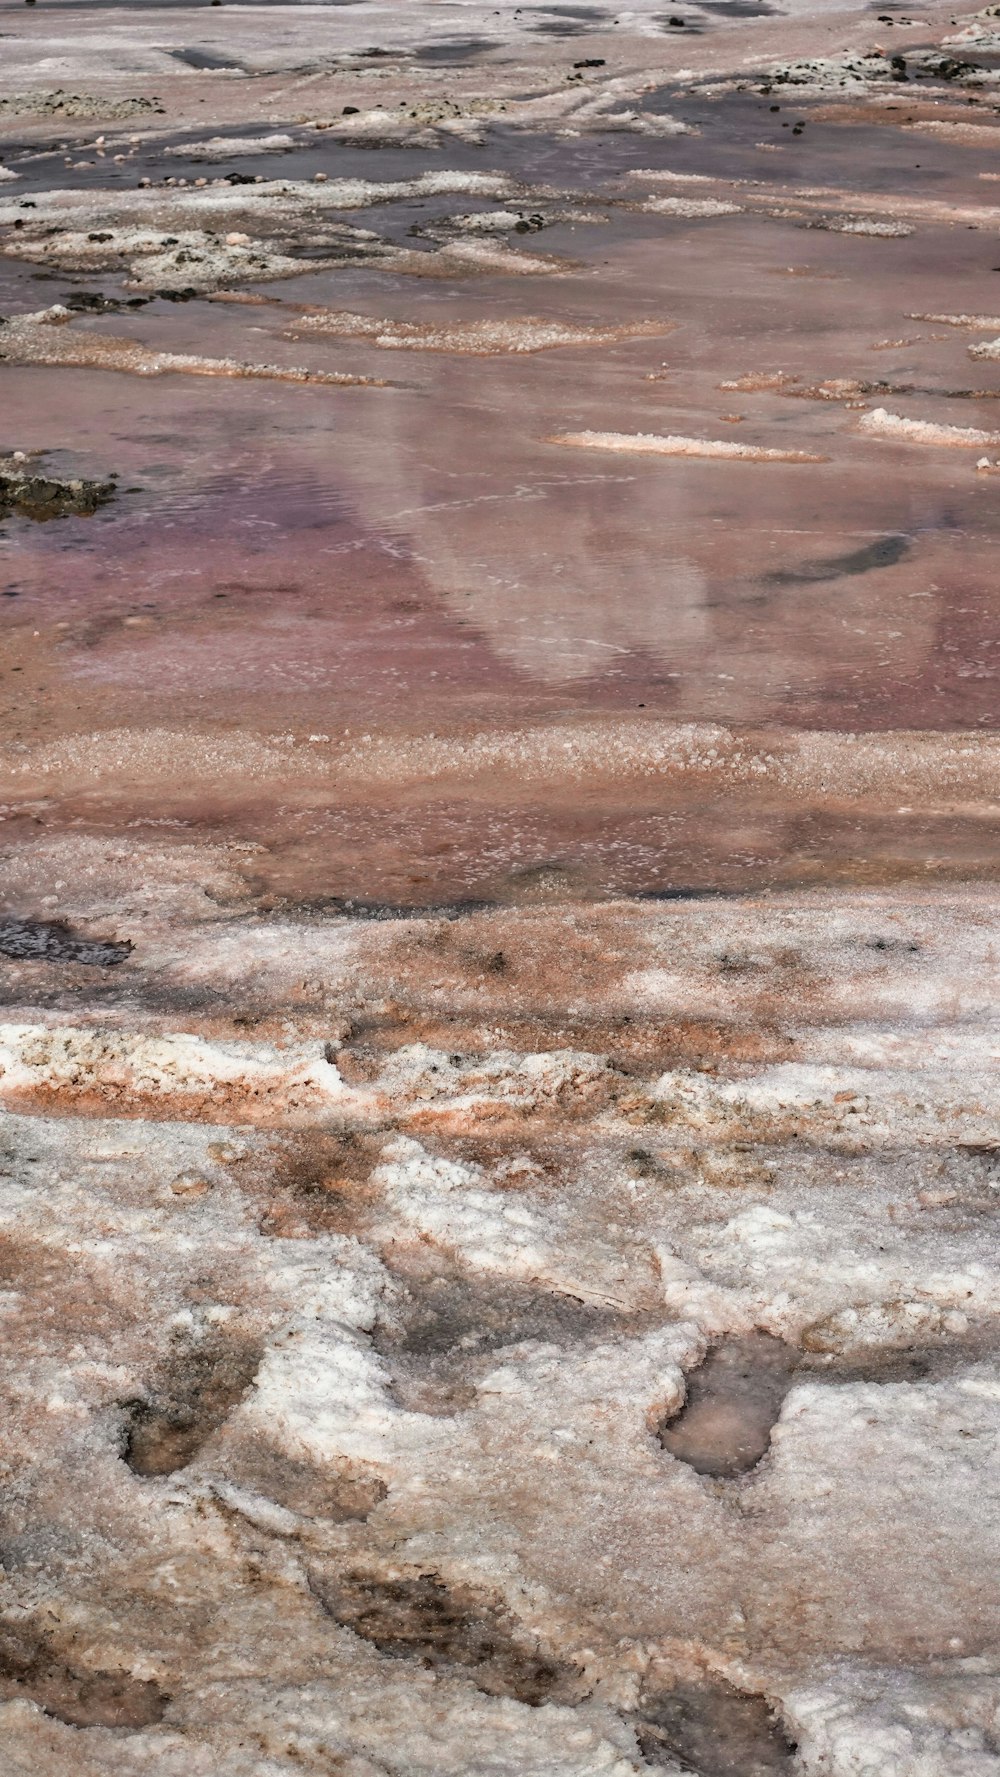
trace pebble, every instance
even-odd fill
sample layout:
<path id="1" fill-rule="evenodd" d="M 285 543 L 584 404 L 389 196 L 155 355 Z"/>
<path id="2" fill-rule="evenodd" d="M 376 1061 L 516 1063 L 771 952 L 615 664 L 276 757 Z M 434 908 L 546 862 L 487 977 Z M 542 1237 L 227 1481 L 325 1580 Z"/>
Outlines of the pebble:
<path id="1" fill-rule="evenodd" d="M 170 1183 L 170 1190 L 176 1196 L 184 1198 L 197 1198 L 207 1193 L 211 1187 L 209 1181 L 199 1175 L 191 1173 L 181 1173 Z"/>

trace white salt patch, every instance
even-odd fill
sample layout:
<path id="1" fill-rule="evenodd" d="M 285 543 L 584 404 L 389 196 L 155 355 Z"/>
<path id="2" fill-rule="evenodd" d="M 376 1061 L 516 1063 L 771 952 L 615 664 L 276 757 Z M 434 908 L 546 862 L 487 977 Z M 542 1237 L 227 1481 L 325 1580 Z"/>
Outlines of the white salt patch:
<path id="1" fill-rule="evenodd" d="M 1000 143 L 1000 129 L 986 125 L 961 122 L 930 120 L 919 120 L 903 126 L 908 130 L 934 135 L 947 140 L 963 141 L 975 146 L 981 146 L 992 153 Z"/>
<path id="2" fill-rule="evenodd" d="M 3 250 L 11 256 L 48 264 L 57 258 L 75 269 L 113 267 L 123 259 L 129 261 L 129 284 L 131 288 L 153 290 L 182 286 L 199 290 L 213 290 L 228 283 L 292 277 L 337 261 L 295 258 L 286 253 L 281 244 L 232 229 L 222 239 L 206 230 L 181 229 L 174 232 L 144 227 L 104 227 L 99 230 L 64 230 L 55 238 L 46 233 L 8 240 Z M 333 253 L 340 240 L 376 240 L 373 236 L 346 227 L 334 236 L 323 235 L 322 241 Z"/>
<path id="3" fill-rule="evenodd" d="M 714 175 L 678 172 L 670 169 L 642 168 L 631 172 L 628 176 L 638 181 L 663 182 L 689 184 L 717 184 L 721 181 Z"/>
<path id="4" fill-rule="evenodd" d="M 291 332 L 369 338 L 379 348 L 397 350 L 422 350 L 489 355 L 509 353 L 529 353 L 560 347 L 609 345 L 628 338 L 664 334 L 672 330 L 673 323 L 640 323 L 615 327 L 576 326 L 530 317 L 507 321 L 487 320 L 442 324 L 384 320 L 349 312 L 327 311 L 321 314 L 307 315 L 295 323 Z"/>
<path id="5" fill-rule="evenodd" d="M 1000 359 L 1000 338 L 995 340 L 970 346 L 968 350 L 971 357 L 982 360 L 995 360 Z M 989 442 L 998 442 L 998 438 L 992 437 Z"/>
<path id="6" fill-rule="evenodd" d="M 676 435 L 629 434 L 589 431 L 552 435 L 546 442 L 582 449 L 594 449 L 666 456 L 796 463 L 821 463 L 829 460 L 824 456 L 803 452 L 746 445 L 727 440 L 704 440 Z"/>
<path id="7" fill-rule="evenodd" d="M 410 260 L 425 258 L 432 270 L 436 259 L 484 271 L 496 270 L 505 274 L 524 275 L 554 275 L 567 268 L 558 259 L 514 251 L 502 242 L 486 239 L 470 239 L 447 244 L 435 255 L 413 255 Z"/>
<path id="8" fill-rule="evenodd" d="M 587 1302 L 620 1308 L 638 1307 L 656 1291 L 651 1250 L 616 1246 L 564 1209 L 540 1209 L 526 1194 L 492 1190 L 479 1167 L 432 1156 L 416 1140 L 400 1136 L 384 1149 L 385 1158 L 372 1177 L 382 1186 L 391 1218 L 384 1229 L 388 1238 L 402 1223 L 417 1232 L 426 1244 L 454 1255 L 475 1271 L 537 1283 Z"/>
<path id="9" fill-rule="evenodd" d="M 977 330 L 1000 329 L 1000 316 L 990 315 L 914 313 L 907 316 L 907 318 L 923 322 Z"/>
<path id="10" fill-rule="evenodd" d="M 690 219 L 714 217 L 741 213 L 742 205 L 721 200 L 707 199 L 688 199 L 677 197 L 650 197 L 640 206 L 644 212 L 671 215 Z"/>
<path id="11" fill-rule="evenodd" d="M 0 347 L 7 362 L 63 367 L 82 367 L 147 376 L 182 374 L 342 386 L 379 386 L 376 380 L 351 374 L 264 363 L 244 362 L 156 350 L 131 339 L 76 331 L 67 326 L 70 312 L 58 305 L 51 309 L 17 317 L 0 326 Z"/>
<path id="12" fill-rule="evenodd" d="M 832 232 L 853 235 L 883 238 L 901 238 L 909 236 L 914 232 L 912 227 L 900 222 L 886 221 L 863 217 L 823 219 L 815 225 Z"/>
<path id="13" fill-rule="evenodd" d="M 287 134 L 274 134 L 260 137 L 215 137 L 196 142 L 170 146 L 162 150 L 165 156 L 187 159 L 191 158 L 225 160 L 238 156 L 287 151 L 295 147 L 295 139 Z"/>
<path id="14" fill-rule="evenodd" d="M 1000 433 L 909 419 L 878 408 L 864 415 L 858 422 L 859 429 L 870 435 L 931 446 L 972 447 L 1000 444 Z"/>

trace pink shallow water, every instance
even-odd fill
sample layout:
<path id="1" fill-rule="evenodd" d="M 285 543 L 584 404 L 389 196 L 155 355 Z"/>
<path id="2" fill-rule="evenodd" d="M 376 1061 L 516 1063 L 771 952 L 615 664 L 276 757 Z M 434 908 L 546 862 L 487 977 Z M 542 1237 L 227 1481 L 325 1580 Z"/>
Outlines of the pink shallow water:
<path id="1" fill-rule="evenodd" d="M 76 473 L 120 473 L 121 495 L 96 516 L 42 527 L 14 517 L 3 528 L 6 719 L 21 746 L 82 729 L 183 725 L 271 734 L 470 734 L 482 727 L 615 718 L 839 731 L 992 728 L 996 713 L 995 482 L 975 470 L 978 450 L 921 447 L 864 434 L 858 422 L 874 406 L 939 425 L 991 429 L 1000 421 L 991 364 L 969 358 L 970 332 L 909 317 L 996 306 L 995 248 L 986 229 L 946 227 L 944 208 L 899 239 L 831 232 L 795 201 L 822 184 L 831 205 L 970 200 L 967 145 L 870 127 L 821 111 L 795 145 L 789 137 L 768 98 L 747 96 L 697 106 L 700 134 L 668 140 L 569 141 L 504 139 L 472 157 L 524 177 L 535 170 L 605 221 L 557 225 L 514 246 L 558 257 L 562 276 L 415 278 L 385 269 L 341 266 L 262 286 L 262 306 L 190 300 L 73 321 L 76 333 L 130 338 L 154 349 L 379 377 L 388 387 L 346 388 L 8 365 L 4 371 L 7 437 Z M 305 862 L 299 890 L 389 899 L 483 893 L 524 869 L 555 868 L 597 892 L 905 873 L 926 866 L 980 874 L 993 854 L 990 823 L 943 806 L 887 821 L 789 805 L 762 812 L 633 785 L 624 793 L 553 786 L 517 809 L 399 789 L 353 810 L 336 801 L 292 817 L 248 787 L 237 808 L 178 783 L 164 788 L 175 819 L 249 830 Z M 442 327 L 531 316 L 572 325 L 662 324 L 663 334 L 515 356 L 379 349 L 367 339 L 310 335 L 296 303 Z M 583 432 L 671 434 L 816 455 L 817 463 L 690 460 L 568 448 L 553 439 Z M 289 170 L 409 177 L 437 164 L 424 150 L 386 148 L 384 158 L 326 142 L 288 157 Z M 8 259 L 2 273 L 8 310 L 17 313 L 77 290 L 120 291 L 120 277 L 98 271 L 43 274 Z M 404 201 L 348 216 L 408 245 L 408 228 L 471 207 L 462 196 Z M 746 202 L 746 212 L 695 219 L 637 211 L 634 200 L 678 195 Z M 748 187 L 635 180 L 642 167 L 758 181 Z M 138 820 L 153 811 L 126 777 L 103 794 Z M 853 401 L 822 395 L 839 378 L 861 386 Z"/>

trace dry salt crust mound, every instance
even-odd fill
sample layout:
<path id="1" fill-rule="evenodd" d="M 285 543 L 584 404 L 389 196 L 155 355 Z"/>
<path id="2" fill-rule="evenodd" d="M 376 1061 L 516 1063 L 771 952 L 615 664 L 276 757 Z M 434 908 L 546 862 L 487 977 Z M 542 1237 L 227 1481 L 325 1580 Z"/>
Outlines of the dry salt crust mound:
<path id="1" fill-rule="evenodd" d="M 477 914 L 465 921 L 282 922 L 224 913 L 228 857 L 203 853 L 196 881 L 179 853 L 95 844 L 76 856 L 92 872 L 64 909 L 74 930 L 136 943 L 102 974 L 100 1018 L 87 1009 L 94 968 L 50 958 L 6 965 L 25 1009 L 0 1029 L 4 1151 L 0 1209 L 9 1362 L 1 1395 L 8 1492 L 0 1665 L 0 1732 L 11 1771 L 216 1773 L 597 1774 L 697 1768 L 848 1777 L 992 1777 L 1000 1681 L 994 1669 L 1000 1252 L 993 1225 L 999 929 L 989 895 L 825 896 L 654 908 L 627 903 Z M 67 841 L 7 866 L 7 899 L 36 871 L 66 875 Z M 73 982 L 74 1017 L 29 1015 L 31 991 Z M 175 1022 L 198 984 L 213 1031 Z M 538 1046 L 539 1019 L 572 1039 Z"/>
<path id="2" fill-rule="evenodd" d="M 95 194 L 89 191 L 55 190 L 39 194 L 27 215 L 19 199 L 0 202 L 0 225 L 11 225 L 0 242 L 3 255 L 72 270 L 127 271 L 129 288 L 149 290 L 180 286 L 206 293 L 235 284 L 293 277 L 308 271 L 370 263 L 411 275 L 437 277 L 498 271 L 511 275 L 554 275 L 567 268 L 558 258 L 518 251 L 495 239 L 453 238 L 449 229 L 434 249 L 415 250 L 384 242 L 376 233 L 336 220 L 336 213 L 456 194 L 494 201 L 551 197 L 543 188 L 536 193 L 504 175 L 442 169 L 407 180 L 325 179 L 321 181 L 266 181 L 247 187 L 222 180 L 202 188 L 144 188 Z M 508 231 L 517 229 L 518 213 Z"/>
<path id="3" fill-rule="evenodd" d="M 197 354 L 160 351 L 127 338 L 90 334 L 72 329 L 70 311 L 60 306 L 0 322 L 0 357 L 8 362 L 62 368 L 82 367 L 148 376 L 175 374 L 378 388 L 378 379 L 325 370 L 208 357 Z"/>
<path id="4" fill-rule="evenodd" d="M 548 442 L 573 448 L 675 457 L 791 463 L 821 463 L 828 460 L 825 456 L 800 451 L 746 445 L 727 440 L 705 440 L 677 435 L 629 434 L 610 432 L 585 431 L 553 435 Z M 978 441 L 987 442 L 985 434 Z"/>
<path id="5" fill-rule="evenodd" d="M 881 407 L 865 414 L 858 423 L 859 429 L 873 436 L 924 445 L 969 448 L 1000 444 L 1000 433 L 908 418 L 891 413 Z M 990 348 L 971 348 L 974 353 L 985 356 L 993 355 Z"/>
<path id="6" fill-rule="evenodd" d="M 577 326 L 531 317 L 446 324 L 393 321 L 342 311 L 305 312 L 288 330 L 290 336 L 311 335 L 368 339 L 381 349 L 453 352 L 487 356 L 507 353 L 524 354 L 556 348 L 610 345 L 626 339 L 662 336 L 672 330 L 672 323 L 645 322 L 611 327 Z"/>

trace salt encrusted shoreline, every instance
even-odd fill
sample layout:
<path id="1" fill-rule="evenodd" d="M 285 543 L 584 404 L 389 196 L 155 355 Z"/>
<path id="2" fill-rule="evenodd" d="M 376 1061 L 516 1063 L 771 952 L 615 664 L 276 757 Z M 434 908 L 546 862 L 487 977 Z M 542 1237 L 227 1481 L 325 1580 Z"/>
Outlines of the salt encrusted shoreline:
<path id="1" fill-rule="evenodd" d="M 1000 799 L 989 510 L 993 426 L 991 271 L 1000 209 L 982 198 L 997 90 L 995 8 L 967 17 L 736 6 L 404 5 L 26 8 L 3 38 L 0 374 L 8 422 L 0 643 L 0 1767 L 3 1777 L 680 1777 L 999 1777 L 1000 1725 L 997 1602 L 1000 1031 L 994 834 Z"/>

